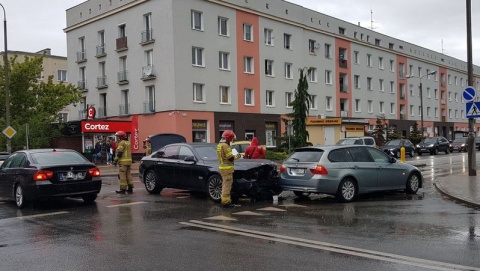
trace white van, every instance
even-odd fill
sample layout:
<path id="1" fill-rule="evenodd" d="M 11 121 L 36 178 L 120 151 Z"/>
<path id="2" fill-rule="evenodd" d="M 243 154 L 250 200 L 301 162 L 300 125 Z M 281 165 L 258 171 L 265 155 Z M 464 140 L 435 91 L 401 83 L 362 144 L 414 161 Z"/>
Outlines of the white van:
<path id="1" fill-rule="evenodd" d="M 340 140 L 335 144 L 338 145 L 364 145 L 369 146 L 376 147 L 376 143 L 374 138 L 372 137 L 368 137 L 364 136 L 366 137 L 357 137 L 345 138 Z"/>

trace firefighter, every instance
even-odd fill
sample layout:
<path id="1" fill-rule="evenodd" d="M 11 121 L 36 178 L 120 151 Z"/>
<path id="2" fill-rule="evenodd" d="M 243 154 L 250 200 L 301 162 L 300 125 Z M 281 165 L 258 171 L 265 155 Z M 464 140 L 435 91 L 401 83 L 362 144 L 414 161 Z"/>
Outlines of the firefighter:
<path id="1" fill-rule="evenodd" d="M 150 155 L 152 152 L 151 142 L 149 137 L 147 137 L 143 142 L 143 147 L 145 150 L 145 155 Z"/>
<path id="2" fill-rule="evenodd" d="M 116 134 L 119 142 L 117 145 L 116 153 L 116 157 L 114 159 L 114 165 L 119 165 L 119 173 L 118 173 L 120 181 L 120 189 L 115 192 L 123 195 L 126 192 L 133 193 L 133 186 L 134 188 L 133 179 L 131 173 L 132 158 L 131 155 L 131 145 L 128 139 L 127 134 L 123 131 L 118 131 Z"/>
<path id="3" fill-rule="evenodd" d="M 227 130 L 222 133 L 222 138 L 217 146 L 217 156 L 219 163 L 219 170 L 222 177 L 222 187 L 221 204 L 224 206 L 229 206 L 232 204 L 230 195 L 233 182 L 234 160 L 240 158 L 240 154 L 234 155 L 232 154 L 232 150 L 229 144 L 234 140 L 235 136 L 234 132 L 231 130 Z"/>

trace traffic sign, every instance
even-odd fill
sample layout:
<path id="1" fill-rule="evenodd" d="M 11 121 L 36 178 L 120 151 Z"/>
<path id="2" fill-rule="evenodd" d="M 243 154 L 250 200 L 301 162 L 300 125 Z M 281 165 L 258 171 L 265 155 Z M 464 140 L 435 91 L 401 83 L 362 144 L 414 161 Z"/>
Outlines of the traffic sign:
<path id="1" fill-rule="evenodd" d="M 7 127 L 1 132 L 10 139 L 16 134 L 16 130 L 15 130 L 10 126 Z"/>
<path id="2" fill-rule="evenodd" d="M 466 117 L 469 118 L 476 118 L 480 117 L 480 102 L 468 102 L 470 103 L 466 103 Z"/>
<path id="3" fill-rule="evenodd" d="M 466 87 L 463 93 L 463 97 L 466 102 L 470 102 L 474 100 L 476 96 L 476 90 L 474 88 L 469 86 L 470 87 Z"/>

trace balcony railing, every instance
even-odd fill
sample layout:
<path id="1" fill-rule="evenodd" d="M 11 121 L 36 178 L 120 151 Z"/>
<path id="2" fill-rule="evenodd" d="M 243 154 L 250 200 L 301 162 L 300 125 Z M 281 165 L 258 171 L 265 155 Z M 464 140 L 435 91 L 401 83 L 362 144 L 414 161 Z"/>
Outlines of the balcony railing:
<path id="1" fill-rule="evenodd" d="M 86 109 L 82 110 L 79 110 L 78 113 L 78 118 L 84 120 L 82 119 L 86 119 L 87 115 Z"/>
<path id="2" fill-rule="evenodd" d="M 403 100 L 407 99 L 406 98 L 406 94 L 405 93 L 401 93 L 400 95 L 400 99 Z"/>
<path id="3" fill-rule="evenodd" d="M 97 77 L 97 88 L 104 88 L 108 87 L 106 79 L 106 76 L 99 76 L 101 77 Z"/>
<path id="4" fill-rule="evenodd" d="M 406 120 L 406 115 L 401 113 L 400 116 L 400 120 Z"/>
<path id="5" fill-rule="evenodd" d="M 343 117 L 348 117 L 348 111 L 341 111 L 340 114 L 341 112 L 340 116 Z"/>
<path id="6" fill-rule="evenodd" d="M 116 50 L 118 51 L 122 51 L 128 49 L 127 42 L 127 37 L 121 37 L 116 39 Z"/>
<path id="7" fill-rule="evenodd" d="M 399 73 L 399 77 L 403 79 L 405 78 L 405 74 L 404 71 L 400 70 Z"/>
<path id="8" fill-rule="evenodd" d="M 447 104 L 446 103 L 445 99 L 441 99 L 441 104 L 443 105 Z"/>
<path id="9" fill-rule="evenodd" d="M 120 104 L 119 107 L 119 115 L 129 115 L 129 104 Z"/>
<path id="10" fill-rule="evenodd" d="M 121 71 L 119 72 L 118 73 L 118 82 L 120 83 L 124 83 L 128 82 L 128 71 Z"/>
<path id="11" fill-rule="evenodd" d="M 148 43 L 156 41 L 153 38 L 153 29 L 149 29 L 141 32 L 141 43 Z"/>
<path id="12" fill-rule="evenodd" d="M 80 90 L 85 90 L 83 91 L 87 90 L 86 87 L 86 82 L 85 80 L 81 80 L 77 82 L 77 85 Z"/>
<path id="13" fill-rule="evenodd" d="M 98 45 L 96 48 L 96 57 L 101 57 L 106 55 L 105 47 L 105 43 L 104 45 Z"/>
<path id="14" fill-rule="evenodd" d="M 86 51 L 84 50 L 82 51 L 78 51 L 76 54 L 77 58 L 77 62 L 82 62 L 86 61 Z"/>
<path id="15" fill-rule="evenodd" d="M 348 91 L 348 85 L 344 84 L 341 84 L 340 87 L 340 92 L 345 93 L 349 92 Z"/>
<path id="16" fill-rule="evenodd" d="M 106 109 L 108 108 L 104 107 L 99 107 L 98 110 L 98 117 L 101 118 L 106 118 L 107 116 L 107 111 Z"/>
<path id="17" fill-rule="evenodd" d="M 153 101 L 145 101 L 144 104 L 144 113 L 154 113 L 155 111 L 155 102 Z"/>
<path id="18" fill-rule="evenodd" d="M 148 79 L 157 77 L 155 75 L 154 65 L 153 67 L 153 65 L 149 65 L 147 66 L 143 66 L 142 69 L 142 79 Z"/>
<path id="19" fill-rule="evenodd" d="M 346 59 L 340 58 L 339 59 L 339 67 L 344 68 L 348 68 L 348 63 Z"/>

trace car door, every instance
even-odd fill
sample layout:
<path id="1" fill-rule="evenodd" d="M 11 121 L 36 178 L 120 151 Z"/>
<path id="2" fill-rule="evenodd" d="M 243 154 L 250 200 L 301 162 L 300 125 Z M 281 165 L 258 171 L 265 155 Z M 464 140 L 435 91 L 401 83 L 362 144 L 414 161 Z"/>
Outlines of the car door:
<path id="1" fill-rule="evenodd" d="M 24 153 L 14 153 L 3 163 L 0 172 L 0 197 L 3 197 L 11 199 L 13 198 L 13 191 L 15 182 L 19 175 L 19 170 L 21 170 L 20 165 L 21 167 L 26 159 Z"/>
<path id="2" fill-rule="evenodd" d="M 440 150 L 445 152 L 449 147 L 450 143 L 449 142 L 446 138 L 442 137 L 440 138 L 439 138 Z"/>
<path id="3" fill-rule="evenodd" d="M 155 167 L 155 171 L 158 178 L 164 186 L 169 187 L 174 187 L 171 185 L 175 184 L 176 173 L 175 169 L 177 165 L 179 149 L 181 147 L 178 145 L 169 145 L 164 148 L 162 156 L 158 157 Z"/>
<path id="4" fill-rule="evenodd" d="M 195 161 L 185 161 L 185 158 L 190 157 L 194 157 L 194 153 L 189 147 L 184 145 L 185 146 L 180 146 L 178 159 L 175 170 L 176 171 L 175 176 L 174 182 L 177 187 L 190 188 L 196 189 L 201 188 L 198 181 L 199 167 L 197 166 Z"/>
<path id="5" fill-rule="evenodd" d="M 368 151 L 366 147 L 360 146 L 348 148 L 353 160 L 350 164 L 354 177 L 358 180 L 359 192 L 368 191 L 372 190 L 377 184 L 377 167 L 372 157 Z"/>
<path id="6" fill-rule="evenodd" d="M 368 148 L 368 151 L 373 158 L 376 165 L 378 181 L 376 190 L 387 190 L 396 188 L 401 187 L 405 187 L 405 177 L 403 174 L 403 170 L 398 163 L 391 163 L 390 159 L 385 153 L 374 148 Z"/>

